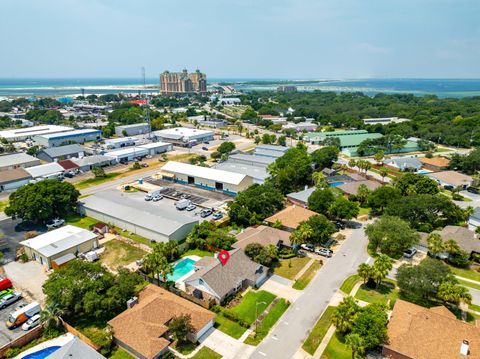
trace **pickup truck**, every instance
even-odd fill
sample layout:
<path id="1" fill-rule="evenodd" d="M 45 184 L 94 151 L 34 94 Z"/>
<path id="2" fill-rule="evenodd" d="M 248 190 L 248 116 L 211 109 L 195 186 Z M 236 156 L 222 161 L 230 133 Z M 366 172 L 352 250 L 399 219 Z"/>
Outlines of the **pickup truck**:
<path id="1" fill-rule="evenodd" d="M 181 199 L 175 203 L 175 206 L 177 210 L 185 210 L 188 206 L 192 204 L 190 200 L 186 199 Z"/>

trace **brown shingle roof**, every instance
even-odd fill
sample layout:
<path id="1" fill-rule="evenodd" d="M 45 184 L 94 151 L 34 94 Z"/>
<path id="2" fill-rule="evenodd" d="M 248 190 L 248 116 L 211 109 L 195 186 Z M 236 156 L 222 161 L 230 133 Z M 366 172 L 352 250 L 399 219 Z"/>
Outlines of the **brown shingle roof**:
<path id="1" fill-rule="evenodd" d="M 389 343 L 384 348 L 391 349 L 408 357 L 418 359 L 462 359 L 466 357 L 460 353 L 460 348 L 463 340 L 468 340 L 470 353 L 467 358 L 474 359 L 480 359 L 480 329 L 470 324 L 457 320 L 453 314 L 444 307 L 438 307 L 429 309 L 401 300 L 397 300 L 388 325 L 388 331 Z"/>
<path id="2" fill-rule="evenodd" d="M 311 217 L 317 215 L 317 213 L 302 207 L 293 205 L 288 207 L 265 219 L 265 221 L 274 224 L 277 220 L 281 222 L 283 226 L 289 228 L 296 229 L 300 223 L 307 220 Z"/>
<path id="3" fill-rule="evenodd" d="M 0 171 L 0 184 L 5 184 L 23 179 L 31 178 L 31 175 L 26 171 L 22 168 L 14 168 L 16 169 L 4 170 Z"/>
<path id="4" fill-rule="evenodd" d="M 365 185 L 369 190 L 374 190 L 379 187 L 381 186 L 381 184 L 375 181 L 367 180 L 362 180 L 364 181 L 359 181 L 346 183 L 342 185 L 338 186 L 338 188 L 342 190 L 344 193 L 349 194 L 357 195 L 358 191 L 358 189 L 361 185 Z"/>
<path id="5" fill-rule="evenodd" d="M 58 162 L 58 164 L 62 166 L 65 170 L 77 169 L 80 167 L 77 164 L 72 161 L 67 159 L 68 160 L 63 160 Z"/>
<path id="6" fill-rule="evenodd" d="M 472 185 L 471 184 L 473 180 L 472 177 L 455 171 L 442 171 L 440 172 L 435 172 L 427 175 L 427 176 L 436 180 L 456 186 Z"/>
<path id="7" fill-rule="evenodd" d="M 168 330 L 167 326 L 169 321 L 174 317 L 186 314 L 191 314 L 191 322 L 196 332 L 205 327 L 211 320 L 215 318 L 215 314 L 195 304 L 153 284 L 149 284 L 146 288 L 139 293 L 139 303 L 126 310 L 107 323 L 113 328 L 114 337 L 147 358 L 153 358 L 171 343 L 161 336 Z"/>
<path id="8" fill-rule="evenodd" d="M 290 238 L 291 233 L 278 229 L 267 226 L 261 225 L 257 227 L 250 227 L 246 229 L 240 233 L 236 236 L 237 242 L 233 244 L 233 247 L 238 248 L 245 248 L 248 244 L 255 243 L 259 243 L 265 246 L 271 244 L 276 246 L 281 239 L 284 245 L 289 246 L 291 245 Z"/>
<path id="9" fill-rule="evenodd" d="M 423 163 L 427 165 L 436 166 L 434 167 L 445 168 L 449 166 L 450 160 L 444 157 L 434 157 L 432 158 L 422 157 L 418 159 Z"/>

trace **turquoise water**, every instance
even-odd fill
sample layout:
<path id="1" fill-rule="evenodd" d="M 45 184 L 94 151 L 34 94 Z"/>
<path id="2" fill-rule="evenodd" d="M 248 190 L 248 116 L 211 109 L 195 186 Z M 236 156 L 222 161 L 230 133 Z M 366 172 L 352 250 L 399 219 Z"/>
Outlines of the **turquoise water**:
<path id="1" fill-rule="evenodd" d="M 328 185 L 331 187 L 337 187 L 342 185 L 346 183 L 344 182 L 333 182 Z"/>
<path id="2" fill-rule="evenodd" d="M 51 354 L 62 347 L 58 346 L 51 346 L 25 356 L 24 359 L 43 359 L 47 357 Z"/>
<path id="3" fill-rule="evenodd" d="M 173 274 L 167 277 L 169 281 L 176 281 L 194 269 L 195 260 L 188 258 L 184 258 L 175 264 L 173 270 Z"/>
<path id="4" fill-rule="evenodd" d="M 424 169 L 420 170 L 419 170 L 415 173 L 420 174 L 427 174 L 432 172 L 432 171 Z"/>

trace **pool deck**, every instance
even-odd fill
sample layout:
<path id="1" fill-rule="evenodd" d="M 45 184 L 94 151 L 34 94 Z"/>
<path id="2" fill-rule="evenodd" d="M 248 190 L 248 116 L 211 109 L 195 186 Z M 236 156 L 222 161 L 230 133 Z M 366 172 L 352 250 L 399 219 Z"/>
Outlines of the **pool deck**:
<path id="1" fill-rule="evenodd" d="M 48 341 L 39 344 L 21 353 L 17 356 L 16 355 L 15 359 L 21 359 L 28 355 L 49 347 L 54 346 L 58 346 L 62 347 L 63 346 L 69 342 L 74 339 L 74 335 L 70 333 L 67 333 Z"/>
<path id="2" fill-rule="evenodd" d="M 186 279 L 194 273 L 194 270 L 192 270 L 187 273 L 175 281 L 175 286 L 180 289 L 183 290 L 185 290 L 184 280 Z M 180 261 L 186 258 L 188 258 L 195 261 L 196 262 L 200 260 L 201 258 L 200 256 L 194 255 L 191 255 L 184 257 L 174 263 L 173 265 L 175 265 Z"/>

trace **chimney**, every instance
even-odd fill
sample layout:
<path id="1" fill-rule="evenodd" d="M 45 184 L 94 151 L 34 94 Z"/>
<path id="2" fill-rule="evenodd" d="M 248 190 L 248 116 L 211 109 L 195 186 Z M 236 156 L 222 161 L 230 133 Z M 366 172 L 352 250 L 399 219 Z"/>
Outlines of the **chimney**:
<path id="1" fill-rule="evenodd" d="M 460 354 L 466 356 L 470 355 L 469 354 L 469 341 L 467 340 L 463 340 L 463 341 L 460 348 Z"/>

